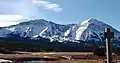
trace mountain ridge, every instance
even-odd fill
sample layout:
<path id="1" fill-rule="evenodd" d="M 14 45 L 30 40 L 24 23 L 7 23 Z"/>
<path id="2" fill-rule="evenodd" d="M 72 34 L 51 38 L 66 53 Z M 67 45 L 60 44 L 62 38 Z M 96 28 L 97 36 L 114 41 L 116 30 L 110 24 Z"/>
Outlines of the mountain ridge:
<path id="1" fill-rule="evenodd" d="M 58 41 L 62 42 L 67 41 L 72 41 L 79 40 L 88 41 L 93 40 L 102 42 L 104 39 L 103 40 L 104 35 L 103 32 L 104 34 L 104 29 L 108 27 L 111 28 L 112 31 L 115 32 L 115 40 L 116 40 L 120 41 L 120 32 L 115 29 L 111 26 L 105 23 L 93 18 L 90 18 L 84 21 L 80 24 L 66 24 L 68 25 L 57 24 L 51 21 L 48 21 L 43 19 L 39 19 L 27 21 L 20 23 L 16 25 L 13 25 L 8 27 L 4 27 L 1 29 L 0 30 L 0 37 L 5 37 L 12 33 L 13 34 L 17 34 L 15 35 L 19 34 L 21 38 L 22 37 L 25 37 L 23 38 L 30 37 L 30 39 L 36 40 L 40 39 L 38 37 L 40 36 L 41 37 L 50 39 L 51 43 L 53 41 L 59 40 Z"/>

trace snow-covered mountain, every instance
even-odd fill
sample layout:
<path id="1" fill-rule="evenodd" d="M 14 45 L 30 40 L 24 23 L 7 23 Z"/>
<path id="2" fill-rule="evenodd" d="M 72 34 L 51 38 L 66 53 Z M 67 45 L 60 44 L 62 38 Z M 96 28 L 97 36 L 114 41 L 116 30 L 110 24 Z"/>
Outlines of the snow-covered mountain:
<path id="1" fill-rule="evenodd" d="M 114 39 L 119 41 L 120 39 L 120 32 L 115 29 L 111 26 L 102 22 L 97 20 L 98 19 L 89 18 L 89 19 L 84 21 L 81 23 L 76 31 L 76 40 L 82 40 L 86 41 L 91 40 L 99 41 L 103 42 L 104 38 L 104 34 L 105 28 L 111 28 L 111 31 L 114 32 L 115 36 L 115 38 Z"/>
<path id="2" fill-rule="evenodd" d="M 0 28 L 0 37 L 6 37 L 12 35 L 10 34 L 19 35 L 21 37 L 25 38 L 29 38 L 34 40 L 38 40 L 39 38 L 40 37 L 47 38 L 51 40 L 52 41 L 59 40 L 61 42 L 65 41 L 69 41 L 80 40 L 87 41 L 91 40 L 100 41 L 102 42 L 104 39 L 104 29 L 107 27 L 111 28 L 112 31 L 115 32 L 115 39 L 119 41 L 120 39 L 120 32 L 110 26 L 109 25 L 97 20 L 98 19 L 89 18 L 89 19 L 84 21 L 80 24 L 69 24 L 65 25 L 57 24 L 53 22 L 44 20 L 45 19 L 39 19 L 27 21 L 20 23 L 16 25 L 11 26 L 2 28 Z"/>

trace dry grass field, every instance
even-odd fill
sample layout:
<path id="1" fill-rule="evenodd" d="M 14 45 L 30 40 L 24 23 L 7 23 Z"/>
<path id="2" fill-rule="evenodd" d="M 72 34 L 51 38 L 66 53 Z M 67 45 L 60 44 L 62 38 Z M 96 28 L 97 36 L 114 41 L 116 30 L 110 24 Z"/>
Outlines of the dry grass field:
<path id="1" fill-rule="evenodd" d="M 13 59 L 29 58 L 43 58 L 47 59 L 45 58 L 50 59 L 53 61 L 48 61 L 44 62 L 43 63 L 104 63 L 106 63 L 100 60 L 104 60 L 101 58 L 104 58 L 106 61 L 106 58 L 105 57 L 100 57 L 95 55 L 94 56 L 92 52 L 38 52 L 34 53 L 28 52 L 19 52 L 19 54 L 0 54 L 0 58 Z M 113 60 L 120 59 L 120 57 L 118 56 L 116 57 L 113 53 Z M 42 62 L 39 62 L 41 63 Z"/>
<path id="2" fill-rule="evenodd" d="M 59 61 L 49 61 L 44 63 L 103 63 L 105 62 L 94 60 L 61 60 Z"/>

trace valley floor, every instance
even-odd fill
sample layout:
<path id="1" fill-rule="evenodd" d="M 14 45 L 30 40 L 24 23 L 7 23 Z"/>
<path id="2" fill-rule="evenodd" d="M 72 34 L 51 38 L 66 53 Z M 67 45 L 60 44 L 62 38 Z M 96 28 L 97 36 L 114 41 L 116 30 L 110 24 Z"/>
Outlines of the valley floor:
<path id="1" fill-rule="evenodd" d="M 79 62 L 84 63 L 96 63 L 100 62 L 101 63 L 102 60 L 106 61 L 106 57 L 100 57 L 95 55 L 91 52 L 34 52 L 36 53 L 30 52 L 19 52 L 16 54 L 0 54 L 0 58 L 5 59 L 18 61 L 21 60 L 25 59 L 23 60 L 28 59 L 26 60 L 31 59 L 42 59 L 46 61 L 43 63 L 81 63 Z M 113 61 L 115 61 L 117 60 L 115 59 L 120 60 L 120 56 L 118 56 L 114 54 L 113 55 Z"/>

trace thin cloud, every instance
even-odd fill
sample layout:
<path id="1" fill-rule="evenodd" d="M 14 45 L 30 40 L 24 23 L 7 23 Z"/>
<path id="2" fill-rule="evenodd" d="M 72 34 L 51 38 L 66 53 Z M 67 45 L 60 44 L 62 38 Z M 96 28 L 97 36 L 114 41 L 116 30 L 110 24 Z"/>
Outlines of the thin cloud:
<path id="1" fill-rule="evenodd" d="M 62 11 L 62 7 L 61 9 L 60 5 L 46 1 L 42 0 L 34 0 L 32 1 L 33 3 L 38 5 L 46 10 L 48 10 L 56 12 L 61 12 Z"/>
<path id="2" fill-rule="evenodd" d="M 17 24 L 21 22 L 21 21 L 18 20 L 27 19 L 25 17 L 18 15 L 1 15 L 0 13 L 0 27 L 8 26 Z"/>

